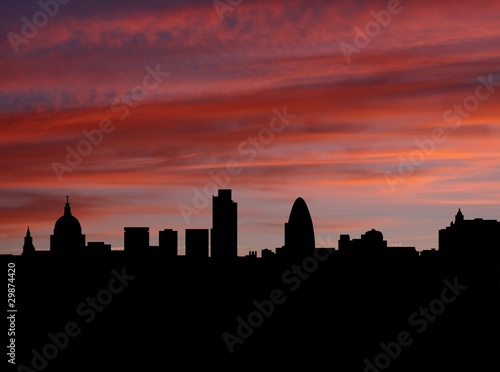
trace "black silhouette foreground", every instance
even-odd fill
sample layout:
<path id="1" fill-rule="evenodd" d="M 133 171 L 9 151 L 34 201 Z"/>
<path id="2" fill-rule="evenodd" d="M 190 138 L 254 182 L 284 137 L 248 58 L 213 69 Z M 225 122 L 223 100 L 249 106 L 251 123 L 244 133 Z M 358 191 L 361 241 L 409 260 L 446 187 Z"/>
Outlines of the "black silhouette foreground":
<path id="1" fill-rule="evenodd" d="M 466 220 L 460 210 L 449 227 L 439 230 L 439 249 L 417 252 L 414 247 L 388 247 L 381 232 L 371 229 L 356 240 L 341 234 L 337 248 L 316 248 L 313 223 L 305 201 L 299 197 L 293 205 L 288 222 L 284 226 L 284 247 L 249 253 L 246 257 L 237 257 L 237 205 L 232 199 L 230 190 L 221 190 L 213 199 L 212 229 L 186 229 L 186 255 L 178 255 L 177 231 L 166 229 L 159 232 L 159 246 L 149 246 L 149 227 L 124 227 L 124 251 L 115 251 L 105 242 L 87 242 L 67 200 L 63 216 L 57 220 L 49 251 L 36 250 L 28 227 L 22 256 L 1 255 L 2 267 L 14 263 L 16 271 L 15 336 L 7 338 L 7 348 L 14 337 L 15 356 L 6 355 L 2 364 L 12 371 L 133 371 L 193 369 L 197 367 L 224 370 L 261 370 L 414 371 L 484 370 L 498 365 L 500 222 L 480 219 Z"/>

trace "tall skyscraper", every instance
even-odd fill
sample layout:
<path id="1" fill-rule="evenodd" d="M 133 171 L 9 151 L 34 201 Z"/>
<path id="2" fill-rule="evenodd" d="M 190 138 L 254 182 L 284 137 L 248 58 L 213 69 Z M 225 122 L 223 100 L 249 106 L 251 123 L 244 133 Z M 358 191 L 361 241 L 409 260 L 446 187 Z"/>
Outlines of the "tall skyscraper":
<path id="1" fill-rule="evenodd" d="M 62 216 L 56 221 L 54 229 L 54 234 L 50 236 L 50 251 L 57 254 L 70 254 L 83 252 L 85 245 L 85 236 L 82 232 L 81 225 L 77 218 L 72 215 L 68 195 L 67 197 L 67 202 L 64 209 L 64 215 Z"/>
<path id="2" fill-rule="evenodd" d="M 232 259 L 237 257 L 237 203 L 232 200 L 232 193 L 231 189 L 218 189 L 218 196 L 213 196 L 212 201 L 212 218 L 211 241 L 211 257 L 217 259 Z"/>

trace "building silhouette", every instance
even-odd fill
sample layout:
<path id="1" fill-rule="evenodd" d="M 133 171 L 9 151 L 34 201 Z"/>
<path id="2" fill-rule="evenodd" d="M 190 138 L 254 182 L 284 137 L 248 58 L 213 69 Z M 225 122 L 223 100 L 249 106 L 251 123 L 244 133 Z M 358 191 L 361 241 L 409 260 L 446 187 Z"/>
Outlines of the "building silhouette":
<path id="1" fill-rule="evenodd" d="M 209 255 L 209 229 L 185 229 L 185 256 L 192 258 L 207 258 Z"/>
<path id="2" fill-rule="evenodd" d="M 480 258 L 497 260 L 500 244 L 500 222 L 496 220 L 487 220 L 480 218 L 476 218 L 472 220 L 466 220 L 460 208 L 455 217 L 448 227 L 439 230 L 439 252 L 447 257 L 459 259 L 475 259 Z"/>
<path id="3" fill-rule="evenodd" d="M 170 229 L 165 229 L 159 232 L 159 248 L 160 252 L 168 257 L 176 257 L 178 254 L 178 232 L 174 230 Z"/>
<path id="4" fill-rule="evenodd" d="M 106 254 L 110 252 L 111 252 L 111 245 L 103 242 L 88 242 L 87 244 L 86 253 L 95 254 Z"/>
<path id="5" fill-rule="evenodd" d="M 125 252 L 134 254 L 139 253 L 144 253 L 148 251 L 149 247 L 149 227 L 124 227 L 124 250 Z"/>
<path id="6" fill-rule="evenodd" d="M 32 254 L 35 252 L 35 248 L 33 244 L 33 239 L 30 232 L 29 226 L 28 226 L 25 238 L 24 239 L 23 251 L 22 254 L 24 255 L 28 254 Z"/>
<path id="7" fill-rule="evenodd" d="M 349 234 L 341 234 L 338 242 L 338 246 L 339 252 L 349 254 L 358 254 L 367 255 L 382 254 L 387 251 L 387 241 L 383 239 L 383 234 L 373 228 L 364 234 L 362 234 L 360 239 L 351 239 Z"/>
<path id="8" fill-rule="evenodd" d="M 299 197 L 295 201 L 292 207 L 288 221 L 284 226 L 284 246 L 277 249 L 277 254 L 293 258 L 304 257 L 313 254 L 315 247 L 315 240 L 313 222 L 307 206 L 303 198 Z"/>
<path id="9" fill-rule="evenodd" d="M 232 200 L 232 190 L 228 189 L 218 189 L 218 196 L 212 196 L 212 227 L 210 233 L 211 257 L 217 259 L 232 259 L 237 257 L 237 203 Z"/>
<path id="10" fill-rule="evenodd" d="M 341 234 L 338 243 L 338 249 L 340 254 L 345 255 L 353 255 L 369 257 L 387 255 L 398 255 L 401 257 L 416 257 L 419 255 L 415 247 L 405 247 L 401 246 L 393 247 L 388 247 L 387 241 L 384 240 L 383 233 L 373 228 L 360 236 L 360 239 L 351 239 L 349 234 Z"/>
<path id="11" fill-rule="evenodd" d="M 378 231 L 373 228 L 372 229 L 361 235 L 360 239 L 350 239 L 350 235 L 346 234 L 341 234 L 338 244 L 339 252 L 365 253 L 363 254 L 384 253 L 387 249 L 387 242 L 384 238 L 382 232 Z"/>
<path id="12" fill-rule="evenodd" d="M 64 210 L 64 215 L 59 218 L 55 223 L 54 232 L 50 237 L 50 251 L 56 254 L 69 254 L 82 253 L 85 247 L 85 235 L 82 233 L 82 229 L 80 223 L 77 218 L 72 215 L 69 200 L 69 196 L 67 196 L 67 201 Z"/>

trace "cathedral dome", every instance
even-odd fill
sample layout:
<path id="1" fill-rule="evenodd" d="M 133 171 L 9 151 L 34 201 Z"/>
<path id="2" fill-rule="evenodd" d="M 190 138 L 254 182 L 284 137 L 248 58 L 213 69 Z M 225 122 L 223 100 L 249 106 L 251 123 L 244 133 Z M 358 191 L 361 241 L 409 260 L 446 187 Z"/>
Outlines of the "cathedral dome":
<path id="1" fill-rule="evenodd" d="M 81 226 L 77 218 L 71 215 L 63 215 L 56 221 L 54 229 L 54 233 L 56 234 L 60 233 L 65 234 L 81 234 L 82 231 Z"/>
<path id="2" fill-rule="evenodd" d="M 365 238 L 371 241 L 383 241 L 383 236 L 382 232 L 373 229 L 365 233 Z"/>
<path id="3" fill-rule="evenodd" d="M 80 223 L 76 217 L 71 214 L 71 208 L 69 204 L 69 199 L 65 206 L 64 211 L 64 215 L 62 216 L 56 221 L 54 229 L 54 234 L 60 235 L 64 235 L 75 236 L 81 235 L 82 229 Z"/>
<path id="4" fill-rule="evenodd" d="M 56 221 L 54 229 L 54 234 L 50 236 L 50 251 L 59 254 L 65 254 L 79 252 L 85 248 L 85 235 L 82 234 L 82 229 L 79 220 L 71 214 L 71 208 L 69 202 L 69 197 L 68 197 L 64 210 L 64 215 L 62 216 Z"/>

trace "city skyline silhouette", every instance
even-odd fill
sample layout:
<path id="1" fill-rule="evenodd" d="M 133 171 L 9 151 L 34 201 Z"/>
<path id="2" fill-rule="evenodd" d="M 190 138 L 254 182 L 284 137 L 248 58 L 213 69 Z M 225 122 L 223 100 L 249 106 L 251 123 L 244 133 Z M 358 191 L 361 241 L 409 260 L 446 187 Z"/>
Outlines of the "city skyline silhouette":
<path id="1" fill-rule="evenodd" d="M 314 238 L 314 221 L 303 198 L 297 197 L 283 226 L 283 246 L 236 256 L 238 202 L 230 189 L 221 189 L 213 196 L 212 227 L 181 232 L 166 228 L 158 231 L 160 246 L 149 245 L 150 229 L 144 226 L 124 226 L 124 250 L 114 250 L 104 242 L 87 242 L 80 223 L 73 214 L 68 195 L 63 215 L 55 221 L 50 250 L 38 250 L 28 226 L 21 255 L 0 255 L 0 259 L 18 268 L 15 341 L 10 367 L 22 372 L 39 371 L 86 370 L 91 367 L 127 370 L 157 367 L 166 359 L 195 366 L 197 357 L 222 368 L 255 367 L 264 363 L 275 368 L 305 363 L 316 368 L 327 362 L 337 368 L 353 368 L 364 372 L 438 370 L 449 367 L 486 365 L 496 358 L 496 343 L 478 341 L 485 330 L 498 329 L 498 297 L 500 293 L 500 221 L 466 218 L 460 208 L 449 225 L 439 230 L 439 248 L 419 252 L 413 247 L 390 247 L 382 234 L 373 227 L 359 238 L 341 234 L 336 247 L 317 247 Z M 178 234 L 186 234 L 186 255 L 177 255 Z M 158 332 L 171 340 L 154 337 Z M 50 306 L 36 306 L 48 302 Z"/>
<path id="2" fill-rule="evenodd" d="M 466 256 L 470 254 L 466 248 L 475 245 L 486 247 L 500 242 L 500 222 L 496 220 L 487 220 L 477 217 L 472 220 L 466 220 L 460 208 L 449 226 L 438 229 L 438 247 L 419 251 L 415 247 L 393 246 L 389 247 L 381 232 L 372 227 L 358 238 L 351 240 L 350 235 L 341 233 L 339 237 L 337 247 L 321 247 L 336 249 L 340 252 L 356 252 L 367 255 L 389 251 L 416 256 L 441 252 L 450 255 Z M 231 259 L 239 256 L 236 248 L 238 239 L 238 219 L 237 202 L 232 200 L 232 189 L 218 189 L 218 195 L 212 196 L 212 227 L 205 229 L 185 228 L 186 256 L 211 257 L 219 259 Z M 291 208 L 288 222 L 284 223 L 283 245 L 272 249 L 264 248 L 259 251 L 249 251 L 244 256 L 267 257 L 271 254 L 297 256 L 311 255 L 316 246 L 313 219 L 303 198 L 297 197 Z M 86 235 L 82 233 L 82 228 L 78 219 L 72 214 L 68 195 L 63 214 L 56 222 L 50 240 L 50 252 L 57 254 L 77 254 L 86 251 L 109 253 L 112 249 L 111 245 L 104 242 L 89 242 L 86 246 Z M 179 232 L 170 228 L 158 231 L 160 245 L 154 246 L 150 245 L 150 227 L 123 227 L 124 232 L 123 249 L 115 249 L 114 252 L 122 251 L 130 253 L 137 253 L 169 251 L 171 257 L 178 256 L 178 236 Z M 35 249 L 29 225 L 24 241 L 22 254 L 32 254 L 38 251 L 47 251 L 47 249 Z"/>

